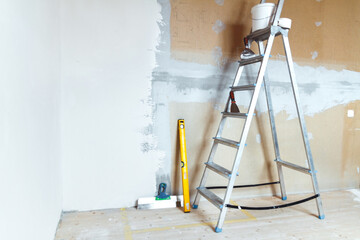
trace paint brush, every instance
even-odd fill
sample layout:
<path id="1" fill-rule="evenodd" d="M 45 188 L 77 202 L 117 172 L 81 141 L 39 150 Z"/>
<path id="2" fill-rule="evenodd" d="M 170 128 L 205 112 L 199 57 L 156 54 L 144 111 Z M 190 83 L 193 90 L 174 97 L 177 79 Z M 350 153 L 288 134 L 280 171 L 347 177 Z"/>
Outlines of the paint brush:
<path id="1" fill-rule="evenodd" d="M 230 91 L 230 95 L 231 103 L 230 112 L 235 113 L 239 113 L 240 111 L 236 103 L 234 93 L 233 91 Z"/>

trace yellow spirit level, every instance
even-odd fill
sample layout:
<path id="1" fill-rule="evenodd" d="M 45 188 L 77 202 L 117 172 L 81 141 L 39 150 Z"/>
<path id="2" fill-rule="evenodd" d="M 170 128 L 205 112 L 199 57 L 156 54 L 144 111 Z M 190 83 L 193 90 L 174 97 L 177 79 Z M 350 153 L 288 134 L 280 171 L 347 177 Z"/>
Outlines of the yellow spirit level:
<path id="1" fill-rule="evenodd" d="M 179 119 L 178 121 L 179 135 L 180 145 L 181 165 L 183 191 L 184 211 L 186 213 L 190 212 L 190 206 L 189 185 L 188 175 L 187 160 L 186 148 L 185 131 L 185 126 L 184 119 Z"/>

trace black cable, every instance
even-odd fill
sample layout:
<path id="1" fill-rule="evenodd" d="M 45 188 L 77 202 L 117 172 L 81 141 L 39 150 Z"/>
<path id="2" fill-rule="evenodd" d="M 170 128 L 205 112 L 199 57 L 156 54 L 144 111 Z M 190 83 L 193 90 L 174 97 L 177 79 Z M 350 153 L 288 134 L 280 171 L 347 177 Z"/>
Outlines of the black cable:
<path id="1" fill-rule="evenodd" d="M 277 182 L 263 183 L 258 184 L 244 185 L 237 185 L 232 188 L 238 188 L 253 187 L 261 186 L 266 185 L 274 184 L 278 184 L 280 183 L 278 180 Z M 225 189 L 228 187 L 226 186 L 213 186 L 209 187 L 206 187 L 206 189 Z"/>
<path id="2" fill-rule="evenodd" d="M 295 205 L 300 204 L 305 202 L 316 198 L 320 196 L 321 195 L 317 194 L 315 195 L 310 197 L 297 201 L 281 205 L 272 206 L 264 207 L 254 207 L 240 206 L 228 204 L 227 203 L 226 207 L 231 208 L 241 209 L 248 210 L 268 210 L 272 209 L 283 208 Z"/>

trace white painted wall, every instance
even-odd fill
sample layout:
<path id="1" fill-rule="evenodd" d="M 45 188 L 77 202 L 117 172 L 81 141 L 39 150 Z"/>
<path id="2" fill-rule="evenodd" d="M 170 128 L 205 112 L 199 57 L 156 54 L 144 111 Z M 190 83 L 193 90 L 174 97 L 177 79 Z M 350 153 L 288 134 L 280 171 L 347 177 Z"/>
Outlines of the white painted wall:
<path id="1" fill-rule="evenodd" d="M 25 0 L 1 0 L 0 5 L 0 146 L 0 239 L 13 240 L 25 239 L 44 240 L 53 239 L 61 212 L 60 141 L 59 113 L 60 67 L 59 14 L 59 2 L 44 0 L 29 1 Z"/>
<path id="2" fill-rule="evenodd" d="M 163 154 L 149 149 L 145 146 L 150 143 L 156 145 L 156 139 L 146 133 L 152 121 L 151 116 L 152 109 L 150 95 L 152 69 L 155 67 L 155 49 L 159 32 L 157 21 L 159 17 L 159 7 L 155 1 L 134 0 L 130 1 L 106 0 L 64 0 L 61 7 L 62 75 L 62 98 L 61 107 L 63 175 L 64 210 L 82 210 L 134 206 L 138 197 L 153 196 L 155 189 L 155 176 L 158 160 Z"/>

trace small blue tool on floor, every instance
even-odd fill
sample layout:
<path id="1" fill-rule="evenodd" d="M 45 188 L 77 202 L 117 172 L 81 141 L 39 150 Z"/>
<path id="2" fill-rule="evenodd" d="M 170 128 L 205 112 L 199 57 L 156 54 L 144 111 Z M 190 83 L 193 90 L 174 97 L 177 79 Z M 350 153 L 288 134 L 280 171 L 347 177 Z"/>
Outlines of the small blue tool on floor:
<path id="1" fill-rule="evenodd" d="M 167 186 L 165 183 L 160 183 L 159 186 L 158 191 L 158 195 L 154 197 L 143 198 L 139 198 L 137 204 L 137 208 L 140 209 L 156 209 L 169 208 L 173 208 L 177 206 L 177 201 L 182 201 L 176 196 L 171 196 L 166 194 L 166 190 Z"/>
<path id="2" fill-rule="evenodd" d="M 159 188 L 158 195 L 156 196 L 156 200 L 168 200 L 170 199 L 170 195 L 167 195 L 166 192 L 167 185 L 164 183 L 160 183 Z"/>

